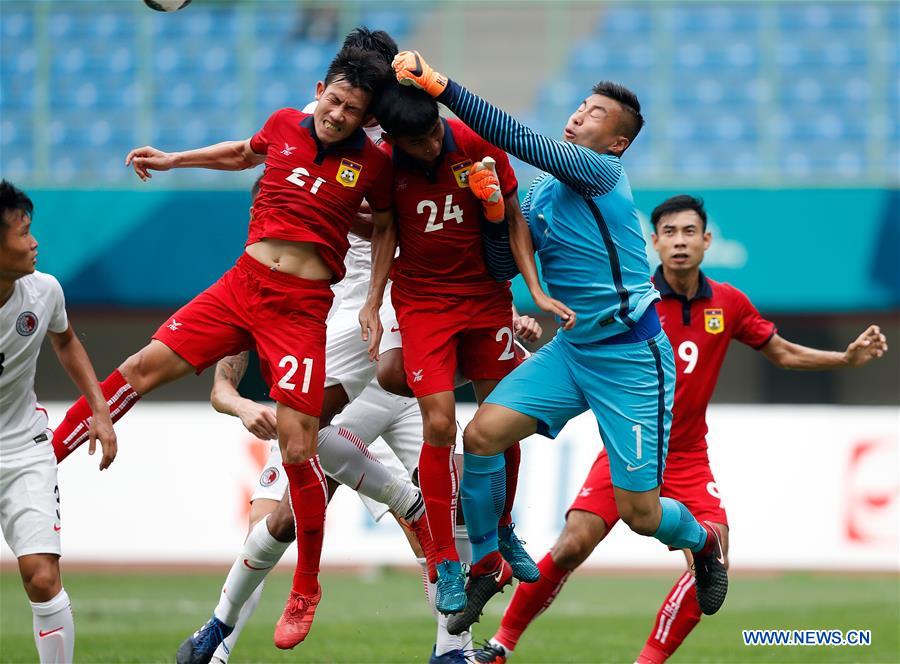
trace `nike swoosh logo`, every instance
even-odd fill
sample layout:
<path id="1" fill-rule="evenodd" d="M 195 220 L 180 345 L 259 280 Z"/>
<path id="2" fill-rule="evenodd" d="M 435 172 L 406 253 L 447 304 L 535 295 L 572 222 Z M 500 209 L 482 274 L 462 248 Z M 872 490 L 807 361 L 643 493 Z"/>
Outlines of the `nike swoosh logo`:
<path id="1" fill-rule="evenodd" d="M 626 465 L 626 468 L 627 472 L 633 472 L 638 470 L 648 465 L 651 462 L 647 462 L 639 466 L 631 466 L 630 464 Z"/>
<path id="2" fill-rule="evenodd" d="M 399 327 L 392 327 L 390 330 L 390 332 L 397 332 L 399 331 Z"/>
<path id="3" fill-rule="evenodd" d="M 50 635 L 60 631 L 64 628 L 60 627 L 55 629 L 45 632 L 42 630 L 39 631 L 39 638 L 43 638 Z"/>
<path id="4" fill-rule="evenodd" d="M 55 532 L 60 532 L 61 530 L 61 526 L 59 525 L 54 525 L 53 528 Z"/>
<path id="5" fill-rule="evenodd" d="M 419 55 L 415 53 L 416 68 L 409 72 L 414 76 L 421 76 L 423 72 Z"/>
<path id="6" fill-rule="evenodd" d="M 246 567 L 252 570 L 258 571 L 262 571 L 267 570 L 272 568 L 272 566 L 266 567 L 256 567 L 252 565 L 249 563 L 248 559 L 243 559 L 243 562 Z"/>
<path id="7" fill-rule="evenodd" d="M 503 567 L 501 564 L 501 568 L 498 571 L 496 575 L 494 577 L 497 584 L 499 585 L 501 582 L 503 574 Z"/>

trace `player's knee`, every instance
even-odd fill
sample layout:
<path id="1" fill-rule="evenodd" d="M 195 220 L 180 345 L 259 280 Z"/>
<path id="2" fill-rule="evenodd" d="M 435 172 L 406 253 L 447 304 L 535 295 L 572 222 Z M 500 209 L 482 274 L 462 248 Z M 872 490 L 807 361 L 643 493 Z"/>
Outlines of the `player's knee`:
<path id="1" fill-rule="evenodd" d="M 617 503 L 617 507 L 621 518 L 628 526 L 635 533 L 646 536 L 652 536 L 658 530 L 659 524 L 659 516 L 658 512 L 636 503 L 628 502 L 621 504 Z"/>
<path id="2" fill-rule="evenodd" d="M 465 452 L 478 455 L 490 455 L 496 453 L 494 447 L 493 440 L 485 430 L 475 418 L 465 428 L 463 437 Z"/>
<path id="3" fill-rule="evenodd" d="M 279 429 L 279 441 L 281 448 L 284 463 L 302 463 L 312 458 L 315 454 L 315 450 L 318 437 L 318 418 L 304 417 L 297 418 L 288 426 L 282 427 L 282 420 L 278 419 Z"/>
<path id="4" fill-rule="evenodd" d="M 32 567 L 27 573 L 23 573 L 23 584 L 27 594 L 31 601 L 43 602 L 48 601 L 57 595 L 61 589 L 61 583 L 58 570 L 54 565 L 48 564 Z"/>
<path id="5" fill-rule="evenodd" d="M 379 360 L 377 368 L 377 379 L 381 388 L 390 393 L 409 397 L 414 395 L 408 385 L 404 369 L 402 363 L 390 362 L 383 362 Z"/>
<path id="6" fill-rule="evenodd" d="M 581 512 L 571 512 L 567 519 L 565 528 L 550 552 L 555 564 L 567 570 L 573 570 L 582 564 L 605 536 L 607 531 L 606 525 L 601 518 L 595 515 Z"/>
<path id="7" fill-rule="evenodd" d="M 283 542 L 292 542 L 295 538 L 295 531 L 294 518 L 289 503 L 285 502 L 280 504 L 278 508 L 268 516 L 266 524 L 270 534 L 277 540 Z"/>
<path id="8" fill-rule="evenodd" d="M 429 413 L 425 419 L 424 424 L 424 429 L 425 439 L 431 444 L 443 446 L 451 445 L 455 442 L 456 436 L 456 422 L 454 418 L 443 413 Z"/>

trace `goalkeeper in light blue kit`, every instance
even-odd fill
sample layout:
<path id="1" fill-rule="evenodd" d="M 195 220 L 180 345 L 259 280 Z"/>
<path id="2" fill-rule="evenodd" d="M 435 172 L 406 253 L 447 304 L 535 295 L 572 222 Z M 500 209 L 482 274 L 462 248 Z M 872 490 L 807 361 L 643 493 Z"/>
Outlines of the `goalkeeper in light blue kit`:
<path id="1" fill-rule="evenodd" d="M 653 304 L 661 298 L 651 283 L 645 245 L 629 182 L 619 159 L 645 123 L 636 96 L 622 85 L 600 82 L 569 119 L 562 142 L 539 135 L 453 81 L 434 71 L 417 52 L 402 52 L 393 61 L 398 81 L 425 89 L 489 142 L 546 172 L 533 181 L 523 206 L 551 296 L 564 302 L 577 314 L 574 326 L 567 320 L 554 339 L 504 379 L 480 408 L 464 433 L 465 459 L 460 495 L 473 552 L 466 608 L 451 619 L 451 633 L 477 622 L 485 602 L 511 581 L 510 570 L 497 551 L 497 526 L 505 495 L 504 449 L 534 433 L 555 437 L 568 420 L 590 408 L 596 418 L 609 457 L 617 507 L 622 518 L 634 532 L 653 537 L 673 548 L 694 551 L 698 600 L 703 613 L 714 614 L 724 601 L 728 586 L 718 535 L 713 525 L 698 522 L 681 502 L 659 496 L 667 448 L 675 381 L 674 357 Z"/>

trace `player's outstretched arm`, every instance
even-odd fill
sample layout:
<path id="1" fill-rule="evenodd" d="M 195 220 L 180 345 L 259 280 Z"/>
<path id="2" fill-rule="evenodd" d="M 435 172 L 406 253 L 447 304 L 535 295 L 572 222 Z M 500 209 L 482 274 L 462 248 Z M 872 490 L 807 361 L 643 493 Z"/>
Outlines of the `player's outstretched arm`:
<path id="1" fill-rule="evenodd" d="M 224 358 L 218 362 L 216 366 L 210 400 L 214 408 L 218 412 L 239 418 L 250 433 L 261 440 L 277 439 L 276 416 L 275 411 L 270 407 L 259 404 L 240 395 L 237 387 L 245 373 L 249 362 L 249 352 L 245 351 L 240 354 Z"/>
<path id="2" fill-rule="evenodd" d="M 780 368 L 800 370 L 819 370 L 862 366 L 874 359 L 883 357 L 888 349 L 886 339 L 877 325 L 871 325 L 849 344 L 845 352 L 826 351 L 803 346 L 790 342 L 776 334 L 760 351 L 773 363 Z"/>
<path id="3" fill-rule="evenodd" d="M 623 171 L 618 159 L 577 145 L 548 138 L 523 125 L 503 111 L 470 92 L 457 82 L 448 79 L 432 69 L 417 51 L 403 51 L 394 58 L 393 65 L 397 79 L 402 84 L 413 85 L 424 89 L 451 110 L 467 125 L 489 142 L 524 161 L 553 175 L 581 193 L 592 196 L 603 195 L 614 188 Z"/>
<path id="4" fill-rule="evenodd" d="M 109 467 L 116 457 L 117 451 L 117 439 L 111 419 L 107 402 L 102 393 L 93 367 L 85 349 L 69 324 L 65 331 L 60 333 L 49 331 L 48 334 L 55 352 L 61 364 L 85 398 L 92 411 L 89 434 L 89 454 L 95 454 L 97 440 L 99 440 L 102 448 L 102 456 L 99 466 L 101 471 Z"/>
<path id="5" fill-rule="evenodd" d="M 255 153 L 250 146 L 250 139 L 241 141 L 228 141 L 205 147 L 182 152 L 164 152 L 149 145 L 134 149 L 125 157 L 125 166 L 131 165 L 137 175 L 144 181 L 152 178 L 151 170 L 165 171 L 177 168 L 202 168 L 233 171 L 247 169 L 265 162 L 265 155 Z"/>
<path id="6" fill-rule="evenodd" d="M 529 228 L 520 207 L 517 196 L 513 195 L 507 198 L 506 205 L 506 218 L 509 224 L 509 239 L 512 255 L 535 304 L 540 310 L 560 318 L 563 328 L 567 330 L 572 328 L 576 321 L 576 313 L 562 302 L 550 297 L 545 293 L 538 277 L 534 256 L 535 252 Z"/>
<path id="7" fill-rule="evenodd" d="M 384 292 L 394 259 L 398 240 L 393 210 L 372 212 L 373 227 L 371 240 L 372 254 L 372 266 L 369 288 L 366 301 L 359 315 L 359 319 L 363 341 L 367 342 L 370 359 L 374 361 L 378 359 L 378 350 L 383 331 L 379 313 L 383 300 Z"/>

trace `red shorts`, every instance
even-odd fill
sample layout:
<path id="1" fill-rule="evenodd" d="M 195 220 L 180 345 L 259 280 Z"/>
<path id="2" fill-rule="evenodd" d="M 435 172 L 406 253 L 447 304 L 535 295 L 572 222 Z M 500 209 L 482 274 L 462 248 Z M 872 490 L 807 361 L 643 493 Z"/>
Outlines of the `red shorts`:
<path id="1" fill-rule="evenodd" d="M 397 316 L 403 347 L 404 364 L 408 383 L 417 398 L 454 389 L 454 378 L 458 366 L 463 376 L 471 380 L 501 380 L 520 363 L 516 353 L 512 328 L 512 298 L 509 290 L 498 290 L 495 294 L 474 296 L 448 295 L 434 296 L 406 293 L 395 283 L 392 289 L 392 300 Z"/>
<path id="2" fill-rule="evenodd" d="M 323 401 L 325 370 L 326 318 L 334 296 L 327 281 L 308 280 L 271 270 L 244 253 L 234 266 L 215 283 L 177 311 L 153 336 L 186 360 L 199 373 L 220 359 L 256 347 L 271 388 L 270 396 L 276 401 L 308 415 L 320 416 Z"/>
<path id="3" fill-rule="evenodd" d="M 698 521 L 707 521 L 728 525 L 727 516 L 721 501 L 715 479 L 712 473 L 704 445 L 702 452 L 680 455 L 669 455 L 666 460 L 660 495 L 677 500 L 685 505 Z M 590 512 L 602 518 L 610 530 L 619 519 L 614 496 L 607 453 L 605 448 L 596 459 L 582 488 L 569 509 Z"/>

